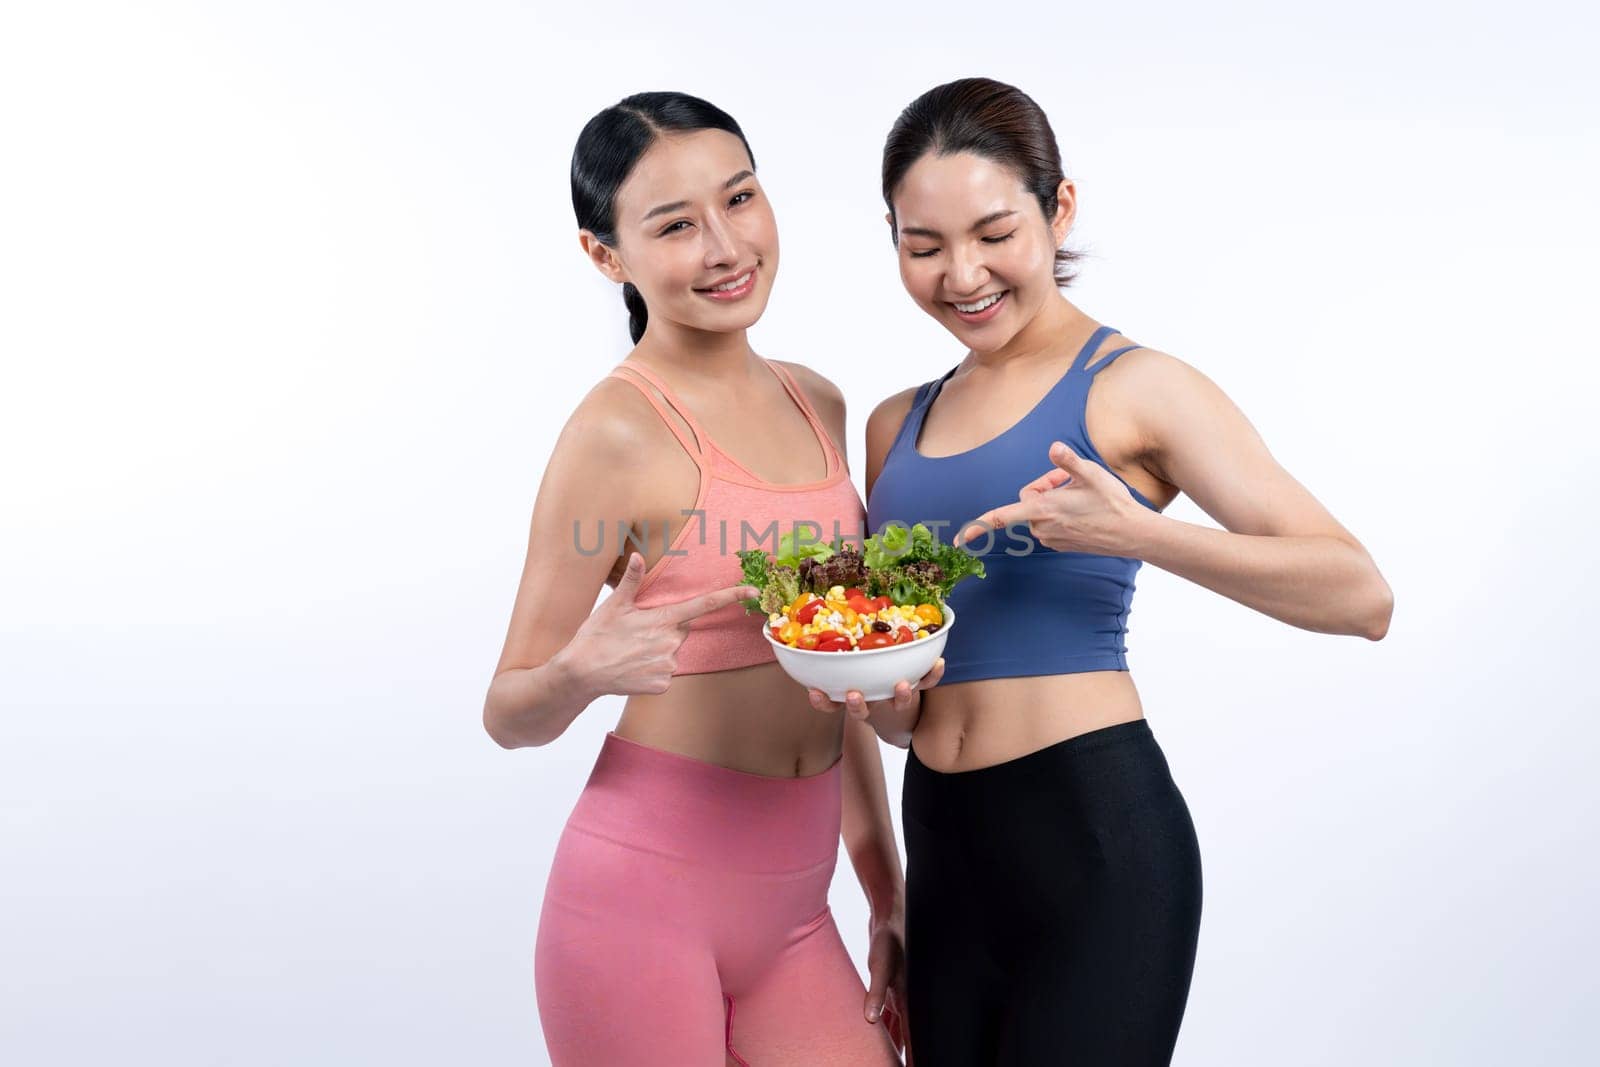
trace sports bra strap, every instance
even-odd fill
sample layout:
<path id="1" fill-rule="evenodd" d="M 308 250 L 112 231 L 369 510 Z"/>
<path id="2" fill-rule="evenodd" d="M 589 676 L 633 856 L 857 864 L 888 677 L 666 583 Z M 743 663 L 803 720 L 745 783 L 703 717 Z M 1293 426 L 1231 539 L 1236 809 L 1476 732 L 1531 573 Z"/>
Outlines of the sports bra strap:
<path id="1" fill-rule="evenodd" d="M 763 360 L 774 372 L 803 414 L 810 420 L 820 421 L 804 393 L 787 370 L 777 363 L 769 360 Z"/>
<path id="2" fill-rule="evenodd" d="M 1130 344 L 1108 354 L 1103 358 L 1086 369 L 1088 374 L 1095 375 L 1099 373 L 1124 353 L 1143 347 L 1137 344 Z"/>
<path id="3" fill-rule="evenodd" d="M 831 477 L 843 461 L 827 430 L 814 410 L 804 392 L 787 370 L 775 362 L 763 359 L 767 366 L 771 368 L 812 428 L 819 444 L 825 451 L 825 477 Z"/>
<path id="4" fill-rule="evenodd" d="M 1086 368 L 1088 359 L 1092 357 L 1106 338 L 1117 333 L 1115 327 L 1105 326 L 1100 326 L 1091 335 L 1081 349 L 1070 366 L 1067 373 L 1071 374 Z"/>
<path id="5" fill-rule="evenodd" d="M 705 454 L 704 433 L 688 411 L 659 377 L 641 365 L 622 363 L 613 368 L 609 376 L 632 384 L 644 396 L 692 458 L 700 462 Z M 689 435 L 669 413 L 669 407 L 689 428 Z M 660 399 L 643 383 L 647 383 L 660 392 Z M 624 373 L 625 371 L 638 376 L 642 382 Z"/>
<path id="6" fill-rule="evenodd" d="M 914 395 L 912 404 L 903 418 L 895 439 L 891 446 L 891 451 L 901 446 L 901 441 L 910 435 L 919 433 L 921 424 L 925 417 L 927 407 L 930 403 L 934 390 L 950 375 L 948 373 L 940 378 L 921 384 Z"/>

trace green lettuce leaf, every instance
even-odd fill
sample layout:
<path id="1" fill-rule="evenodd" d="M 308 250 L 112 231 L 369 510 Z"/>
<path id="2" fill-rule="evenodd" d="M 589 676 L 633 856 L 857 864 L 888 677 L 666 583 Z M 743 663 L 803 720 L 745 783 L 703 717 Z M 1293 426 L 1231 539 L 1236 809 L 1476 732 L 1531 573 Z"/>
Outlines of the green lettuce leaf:
<path id="1" fill-rule="evenodd" d="M 758 549 L 737 552 L 742 568 L 742 582 L 753 586 L 765 592 L 770 579 L 770 573 L 767 552 Z M 748 598 L 741 601 L 747 613 L 759 608 L 761 603 L 760 598 Z"/>
<path id="2" fill-rule="evenodd" d="M 832 555 L 834 551 L 827 543 L 814 543 L 798 544 L 800 529 L 798 525 L 792 530 L 779 538 L 774 556 L 774 563 L 780 566 L 798 568 L 800 560 L 806 558 L 826 559 Z"/>

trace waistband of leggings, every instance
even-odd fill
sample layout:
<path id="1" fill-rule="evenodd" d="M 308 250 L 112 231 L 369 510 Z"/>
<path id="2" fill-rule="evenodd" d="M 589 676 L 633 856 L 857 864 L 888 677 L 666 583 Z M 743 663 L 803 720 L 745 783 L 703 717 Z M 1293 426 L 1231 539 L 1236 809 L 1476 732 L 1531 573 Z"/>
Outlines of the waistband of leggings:
<path id="1" fill-rule="evenodd" d="M 842 756 L 823 772 L 797 777 L 768 776 L 742 771 L 650 746 L 608 732 L 588 781 L 571 817 L 570 824 L 626 845 L 728 869 L 756 872 L 797 872 L 835 863 L 840 831 Z"/>
<path id="2" fill-rule="evenodd" d="M 1119 750 L 1144 748 L 1160 756 L 1160 751 L 1147 720 L 1140 718 L 1086 732 L 1001 763 L 974 769 L 946 772 L 929 768 L 918 759 L 913 749 L 908 748 L 906 776 L 936 789 L 950 791 L 1003 788 L 1012 783 L 1025 781 L 1041 775 L 1071 774 L 1074 770 Z"/>

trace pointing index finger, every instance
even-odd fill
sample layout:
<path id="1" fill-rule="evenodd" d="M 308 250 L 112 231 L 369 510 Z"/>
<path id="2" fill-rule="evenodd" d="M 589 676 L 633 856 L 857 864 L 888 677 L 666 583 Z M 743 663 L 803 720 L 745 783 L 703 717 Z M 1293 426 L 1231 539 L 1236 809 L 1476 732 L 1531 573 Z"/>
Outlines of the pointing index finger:
<path id="1" fill-rule="evenodd" d="M 956 546 L 960 546 L 972 538 L 981 536 L 984 532 L 1000 529 L 1017 522 L 1027 521 L 1031 517 L 1031 513 L 1025 503 L 1014 503 L 993 509 L 964 525 L 953 541 Z"/>
<path id="2" fill-rule="evenodd" d="M 1019 496 L 1047 491 L 1057 488 L 1071 480 L 1070 474 L 1058 467 L 1054 467 L 1023 487 Z"/>
<path id="3" fill-rule="evenodd" d="M 668 619 L 681 624 L 747 599 L 761 595 L 760 591 L 751 586 L 741 584 L 696 596 L 674 603 L 661 606 L 661 610 Z"/>

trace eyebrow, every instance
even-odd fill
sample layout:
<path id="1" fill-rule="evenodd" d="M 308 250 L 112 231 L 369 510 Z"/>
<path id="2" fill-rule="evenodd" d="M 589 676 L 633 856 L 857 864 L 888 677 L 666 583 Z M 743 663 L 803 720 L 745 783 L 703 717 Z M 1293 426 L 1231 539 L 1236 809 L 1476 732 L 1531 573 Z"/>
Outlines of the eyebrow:
<path id="1" fill-rule="evenodd" d="M 659 215 L 675 212 L 688 207 L 690 202 L 686 200 L 681 200 L 660 205 L 652 209 L 642 217 L 641 222 L 646 222 Z M 753 171 L 746 169 L 739 172 L 725 182 L 722 187 L 725 191 L 753 176 Z"/>
<path id="2" fill-rule="evenodd" d="M 1007 209 L 994 212 L 979 219 L 971 227 L 971 231 L 977 231 L 1001 219 L 1017 213 L 1013 210 Z M 918 236 L 936 238 L 943 236 L 939 231 L 921 227 L 905 227 L 900 230 L 901 235 Z"/>

